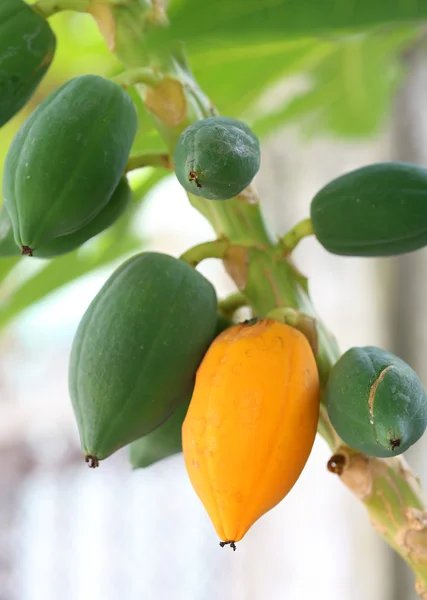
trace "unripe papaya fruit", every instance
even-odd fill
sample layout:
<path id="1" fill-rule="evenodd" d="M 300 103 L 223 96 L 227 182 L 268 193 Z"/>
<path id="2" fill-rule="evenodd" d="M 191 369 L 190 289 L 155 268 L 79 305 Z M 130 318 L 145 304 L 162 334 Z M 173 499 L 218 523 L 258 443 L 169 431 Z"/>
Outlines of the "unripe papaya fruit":
<path id="1" fill-rule="evenodd" d="M 53 59 L 56 45 L 56 39 L 54 34 L 46 20 L 24 1 L 20 0 L 1 0 L 0 5 L 0 127 L 16 114 L 30 98 L 48 69 Z"/>
<path id="2" fill-rule="evenodd" d="M 163 459 L 178 453 L 182 452 L 182 427 L 188 408 L 192 393 L 191 393 L 184 403 L 180 405 L 164 423 L 154 430 L 133 443 L 129 447 L 129 459 L 131 464 L 134 469 L 147 467 Z M 228 319 L 221 315 L 218 315 L 215 337 L 227 328 L 232 326 L 232 322 Z"/>
<path id="3" fill-rule="evenodd" d="M 259 169 L 260 165 L 260 150 L 258 138 L 245 123 L 226 117 L 210 117 L 196 122 L 185 129 L 179 138 L 174 152 L 175 172 L 180 183 L 188 192 L 201 197 L 213 200 L 224 200 L 236 196 L 248 186 Z"/>
<path id="4" fill-rule="evenodd" d="M 314 232 L 319 242 L 331 253 L 342 255 L 367 257 L 396 255 L 413 251 L 427 245 L 427 170 L 412 164 L 390 162 L 370 165 L 345 174 L 332 181 L 318 192 L 311 203 L 311 219 Z"/>
<path id="5" fill-rule="evenodd" d="M 240 540 L 256 520 L 282 500 L 297 480 L 309 456 L 315 437 L 319 412 L 319 380 L 315 359 L 308 340 L 301 332 L 289 326 L 270 319 L 264 319 L 254 324 L 250 321 L 230 328 L 216 338 L 206 354 L 197 372 L 195 387 L 183 428 L 183 450 L 186 467 L 193 487 L 205 507 L 222 542 L 232 544 Z"/>
<path id="6" fill-rule="evenodd" d="M 125 168 L 129 153 L 137 128 L 137 114 L 132 100 L 121 87 L 110 81 L 96 75 L 86 75 L 71 80 L 52 93 L 32 114 L 19 130 L 10 147 L 6 158 L 3 179 L 3 189 L 4 203 L 11 219 L 16 243 L 28 254 L 53 238 L 70 234 L 85 226 L 105 207 L 117 186 Z"/>
<path id="7" fill-rule="evenodd" d="M 136 255 L 121 265 L 108 280 L 91 303 L 79 326 L 72 346 L 69 376 L 70 393 L 79 428 L 83 451 L 90 466 L 97 466 L 99 460 L 106 458 L 117 450 L 148 433 L 165 421 L 173 411 L 191 392 L 197 368 L 213 337 L 217 320 L 216 295 L 213 286 L 199 273 L 183 261 L 164 254 L 148 252 Z"/>
<path id="8" fill-rule="evenodd" d="M 80 229 L 70 234 L 50 239 L 45 243 L 38 247 L 33 249 L 31 255 L 40 258 L 50 258 L 70 252 L 74 250 L 109 227 L 122 215 L 129 204 L 132 196 L 132 191 L 125 177 L 122 178 L 107 205 L 90 221 Z M 20 255 L 22 252 L 21 248 L 16 244 L 12 226 L 7 210 L 3 206 L 0 216 L 0 257 Z"/>
<path id="9" fill-rule="evenodd" d="M 392 354 L 375 347 L 353 347 L 345 353 L 332 368 L 326 389 L 327 406 L 330 419 L 339 436 L 349 445 L 369 455 L 379 457 L 392 457 L 404 452 L 421 437 L 427 427 L 427 398 L 418 376 L 405 362 Z"/>

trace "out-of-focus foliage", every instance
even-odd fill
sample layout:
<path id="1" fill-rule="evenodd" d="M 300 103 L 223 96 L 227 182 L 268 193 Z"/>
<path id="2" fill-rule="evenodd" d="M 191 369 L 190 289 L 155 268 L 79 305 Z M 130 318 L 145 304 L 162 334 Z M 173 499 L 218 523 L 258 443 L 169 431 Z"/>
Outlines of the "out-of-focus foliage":
<path id="1" fill-rule="evenodd" d="M 153 43 L 182 39 L 187 45 L 190 65 L 199 83 L 223 115 L 247 120 L 259 135 L 269 134 L 289 122 L 302 124 L 305 133 L 327 132 L 334 135 L 356 137 L 374 134 L 387 120 L 394 92 L 403 74 L 399 55 L 420 38 L 421 25 L 418 21 L 427 18 L 427 2 L 402 2 L 398 0 L 251 0 L 211 0 L 207 3 L 196 0 L 171 0 L 169 15 L 172 26 L 153 38 Z M 35 261 L 28 265 L 28 259 L 0 259 L 0 328 L 29 306 L 65 284 L 139 248 L 141 243 L 132 232 L 132 210 L 125 218 L 77 252 L 51 261 Z M 18 128 L 37 105 L 56 87 L 74 76 L 92 72 L 110 77 L 122 68 L 109 51 L 91 16 L 66 12 L 49 19 L 59 41 L 53 66 L 28 105 L 0 131 L 0 176 L 9 145 Z M 138 107 L 140 127 L 131 154 L 161 152 L 166 148 L 135 90 L 129 90 Z M 134 210 L 140 205 L 149 191 L 168 172 L 149 173 L 135 192 Z M 364 25 L 372 28 L 363 32 Z"/>
<path id="2" fill-rule="evenodd" d="M 168 14 L 170 18 L 171 26 L 153 35 L 153 42 L 162 45 L 170 41 L 181 40 L 185 41 L 191 51 L 198 47 L 215 47 L 220 43 L 233 44 L 251 41 L 254 47 L 263 42 L 269 42 L 309 35 L 330 35 L 337 31 L 350 32 L 382 24 L 398 24 L 427 20 L 427 3 L 423 0 L 250 0 L 211 0 L 203 2 L 199 0 L 170 0 Z"/>

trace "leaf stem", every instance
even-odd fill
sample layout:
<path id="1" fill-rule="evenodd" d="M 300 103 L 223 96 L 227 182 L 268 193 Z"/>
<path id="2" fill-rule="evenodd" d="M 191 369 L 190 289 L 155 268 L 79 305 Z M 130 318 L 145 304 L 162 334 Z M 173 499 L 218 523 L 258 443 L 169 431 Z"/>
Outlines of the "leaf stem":
<path id="1" fill-rule="evenodd" d="M 144 84 L 154 88 L 161 80 L 162 78 L 161 74 L 154 69 L 147 67 L 139 68 L 126 70 L 118 75 L 111 78 L 111 80 L 125 89 L 137 84 Z"/>
<path id="2" fill-rule="evenodd" d="M 195 267 L 202 261 L 209 258 L 223 259 L 227 250 L 230 246 L 230 241 L 223 239 L 219 239 L 217 240 L 203 243 L 191 248 L 181 255 L 180 259 Z"/>
<path id="3" fill-rule="evenodd" d="M 231 294 L 224 299 L 218 302 L 218 307 L 219 311 L 224 317 L 231 318 L 237 310 L 248 305 L 249 304 L 247 298 L 240 292 L 236 292 Z"/>
<path id="4" fill-rule="evenodd" d="M 308 218 L 303 220 L 296 225 L 283 236 L 280 240 L 280 244 L 284 247 L 286 254 L 290 254 L 297 246 L 301 240 L 313 234 L 312 222 L 310 218 Z"/>
<path id="5" fill-rule="evenodd" d="M 125 171 L 127 173 L 134 170 L 141 168 L 148 167 L 162 167 L 166 169 L 172 170 L 172 167 L 169 156 L 168 154 L 157 154 L 145 154 L 137 155 L 129 157 L 127 165 Z"/>

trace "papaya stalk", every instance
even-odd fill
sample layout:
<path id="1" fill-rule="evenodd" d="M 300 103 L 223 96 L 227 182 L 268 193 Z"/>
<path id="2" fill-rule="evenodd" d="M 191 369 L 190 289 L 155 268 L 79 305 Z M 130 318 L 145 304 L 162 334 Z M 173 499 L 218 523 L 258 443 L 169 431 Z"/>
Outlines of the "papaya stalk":
<path id="1" fill-rule="evenodd" d="M 305 322 L 316 326 L 311 328 L 321 383 L 323 389 L 330 369 L 340 354 L 334 339 L 319 319 L 311 302 L 306 279 L 293 266 L 290 254 L 300 239 L 311 233 L 309 220 L 302 226 L 293 229 L 279 241 L 275 240 L 266 227 L 255 187 L 251 185 L 238 196 L 226 201 L 210 201 L 188 194 L 190 202 L 211 224 L 218 239 L 223 241 L 227 249 L 221 256 L 227 271 L 235 282 L 238 289 L 257 316 L 262 317 L 278 309 L 284 319 L 294 319 L 297 327 L 300 313 L 313 320 Z M 420 596 L 427 600 L 427 511 L 420 484 L 409 468 L 404 458 L 380 459 L 367 456 L 345 445 L 334 431 L 328 417 L 323 399 L 321 403 L 318 431 L 330 446 L 333 455 L 328 464 L 329 471 L 338 475 L 343 483 L 365 505 L 373 526 L 378 532 L 412 568 L 416 577 L 416 589 Z M 136 87 L 153 119 L 155 125 L 167 144 L 171 156 L 180 133 L 195 120 L 215 115 L 216 110 L 197 84 L 181 52 L 150 58 L 161 76 L 159 83 L 147 82 Z M 137 0 L 127 0 L 127 9 L 147 23 L 147 28 L 132 29 L 129 21 L 120 20 L 121 35 L 111 45 L 111 27 L 107 28 L 97 19 L 101 32 L 126 69 L 145 68 L 147 54 L 140 49 L 146 46 L 145 31 L 154 24 L 145 2 Z M 62 6 L 67 9 L 84 2 L 40 0 L 37 6 L 47 15 L 49 6 Z M 196 258 L 193 264 L 199 261 L 198 251 L 194 251 Z M 159 18 L 158 23 L 164 27 L 164 20 Z M 118 13 L 109 13 L 113 20 Z M 127 26 L 129 36 L 123 36 Z"/>

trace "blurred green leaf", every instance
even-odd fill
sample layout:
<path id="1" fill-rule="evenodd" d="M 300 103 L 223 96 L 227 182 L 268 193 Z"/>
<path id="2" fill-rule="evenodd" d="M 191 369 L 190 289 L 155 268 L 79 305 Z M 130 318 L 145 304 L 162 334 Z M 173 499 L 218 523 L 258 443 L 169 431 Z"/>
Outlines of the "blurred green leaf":
<path id="1" fill-rule="evenodd" d="M 377 31 L 353 36 L 337 43 L 333 51 L 306 73 L 308 90 L 296 95 L 281 106 L 255 119 L 251 125 L 259 135 L 265 135 L 276 128 L 297 120 L 304 122 L 312 134 L 327 131 L 332 132 L 340 136 L 355 137 L 367 136 L 376 132 L 383 126 L 389 114 L 392 97 L 402 75 L 402 70 L 399 60 L 399 55 L 415 37 L 417 31 L 412 28 L 401 28 L 383 33 Z"/>
<path id="2" fill-rule="evenodd" d="M 197 80 L 205 92 L 211 97 L 221 113 L 234 117 L 239 117 L 255 102 L 268 86 L 274 85 L 277 81 L 298 72 L 310 69 L 325 57 L 334 51 L 336 45 L 332 40 L 301 39 L 280 41 L 272 43 L 267 42 L 257 46 L 249 44 L 230 47 L 219 46 L 207 49 L 190 56 L 190 63 Z"/>
<path id="3" fill-rule="evenodd" d="M 214 47 L 225 41 L 232 45 L 243 40 L 250 42 L 255 46 L 263 41 L 273 41 L 309 35 L 321 35 L 334 31 L 355 30 L 385 23 L 392 24 L 427 20 L 427 2 L 423 0 L 228 0 L 212 0 L 201 2 L 197 0 L 172 0 L 168 10 L 171 27 L 153 33 L 152 43 L 159 46 L 172 41 L 183 40 L 189 48 Z"/>

